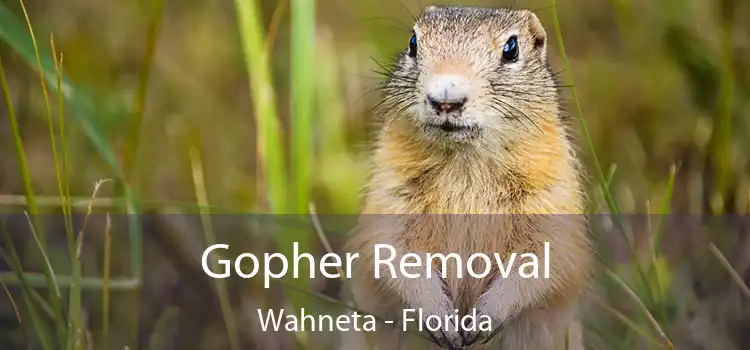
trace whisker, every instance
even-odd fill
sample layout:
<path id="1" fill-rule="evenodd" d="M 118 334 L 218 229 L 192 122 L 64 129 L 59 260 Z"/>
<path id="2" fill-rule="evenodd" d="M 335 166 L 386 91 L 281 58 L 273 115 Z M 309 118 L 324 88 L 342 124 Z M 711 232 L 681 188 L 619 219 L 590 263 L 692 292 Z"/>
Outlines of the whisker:
<path id="1" fill-rule="evenodd" d="M 413 12 L 405 5 L 400 1 L 399 0 L 395 0 L 412 18 L 414 22 L 417 22 L 417 18 Z"/>
<path id="2" fill-rule="evenodd" d="M 541 129 L 536 122 L 525 113 L 512 105 L 500 99 L 495 98 L 493 101 L 506 107 L 514 110 L 529 121 L 530 122 L 540 131 L 542 131 Z M 537 116 L 538 118 L 538 113 Z"/>
<path id="3" fill-rule="evenodd" d="M 389 78 L 393 80 L 398 80 L 407 82 L 414 83 L 418 80 L 417 79 L 411 76 L 403 74 L 404 73 L 397 73 L 393 71 L 391 71 L 383 67 L 380 67 L 385 71 L 381 71 L 373 69 L 369 70 L 372 72 L 387 78 Z"/>
<path id="4" fill-rule="evenodd" d="M 366 96 L 371 94 L 375 92 L 387 92 L 385 93 L 391 92 L 400 94 L 404 91 L 411 91 L 415 87 L 411 84 L 397 84 L 393 83 L 389 84 L 381 83 L 370 89 L 361 95 L 358 99 L 358 101 L 363 99 Z"/>
<path id="5" fill-rule="evenodd" d="M 417 104 L 413 102 L 402 107 L 398 112 L 394 114 L 394 116 L 391 120 L 386 130 L 388 131 L 392 125 L 395 120 L 402 117 L 402 112 L 407 109 L 412 107 Z"/>
<path id="6" fill-rule="evenodd" d="M 396 97 L 388 96 L 390 97 L 383 98 L 372 107 L 369 109 L 368 113 L 370 113 L 378 109 L 380 106 L 393 101 L 390 100 L 392 100 Z"/>
<path id="7" fill-rule="evenodd" d="M 510 111 L 504 106 L 499 104 L 490 104 L 490 108 L 491 108 L 497 112 L 505 119 L 516 121 L 517 121 L 527 130 L 529 129 L 527 125 L 521 120 L 519 116 L 516 115 Z"/>
<path id="8" fill-rule="evenodd" d="M 370 57 L 373 61 L 376 64 L 382 69 L 387 72 L 392 72 L 397 68 L 394 61 L 390 64 L 390 68 L 388 67 L 387 67 L 379 61 L 373 57 Z"/>
<path id="9" fill-rule="evenodd" d="M 532 103 L 537 103 L 544 102 L 545 99 L 541 97 L 544 97 L 550 98 L 554 96 L 550 93 L 546 94 L 540 94 L 536 93 L 536 94 L 528 92 L 512 90 L 498 89 L 493 89 L 493 91 L 498 93 L 502 93 L 508 97 L 517 100 Z"/>
<path id="10" fill-rule="evenodd" d="M 494 83 L 491 85 L 496 86 L 517 87 L 521 87 L 528 86 L 532 87 L 551 88 L 568 88 L 573 87 L 573 85 L 565 84 L 558 84 L 550 85 L 536 84 L 528 83 L 512 84 Z"/>
<path id="11" fill-rule="evenodd" d="M 518 120 L 520 119 L 516 116 L 504 106 L 497 104 L 492 103 L 489 105 L 489 109 L 490 108 L 499 114 L 503 119 L 514 120 Z"/>
<path id="12" fill-rule="evenodd" d="M 404 22 L 395 18 L 385 17 L 369 17 L 367 18 L 363 18 L 364 21 L 388 21 L 392 22 L 401 26 L 400 30 L 404 30 L 405 32 L 410 31 L 411 31 L 412 27 L 405 22 Z"/>
<path id="13" fill-rule="evenodd" d="M 562 73 L 563 73 L 567 70 L 563 69 L 561 70 L 556 72 L 552 72 L 552 76 L 555 77 L 556 77 Z"/>
<path id="14" fill-rule="evenodd" d="M 372 110 L 382 106 L 387 108 L 380 111 L 380 114 L 385 115 L 393 109 L 397 107 L 401 104 L 409 100 L 414 98 L 413 93 L 408 93 L 401 95 L 391 95 L 385 98 L 375 105 Z"/>

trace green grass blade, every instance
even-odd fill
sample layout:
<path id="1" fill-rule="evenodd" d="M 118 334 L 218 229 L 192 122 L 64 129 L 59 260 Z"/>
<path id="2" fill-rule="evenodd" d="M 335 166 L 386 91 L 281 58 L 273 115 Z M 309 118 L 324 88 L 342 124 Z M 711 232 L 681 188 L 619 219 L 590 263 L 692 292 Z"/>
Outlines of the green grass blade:
<path id="1" fill-rule="evenodd" d="M 164 0 L 156 0 L 152 3 L 153 8 L 150 12 L 150 17 L 148 24 L 146 39 L 146 46 L 143 54 L 140 74 L 139 75 L 136 95 L 133 102 L 127 146 L 124 153 L 123 169 L 128 177 L 132 185 L 136 157 L 140 140 L 141 126 L 143 118 L 150 76 L 152 69 L 159 29 L 161 24 Z"/>
<path id="2" fill-rule="evenodd" d="M 15 113 L 1 57 L 0 58 L 0 84 L 2 84 L 3 93 L 5 98 L 7 112 L 10 123 L 12 138 L 13 136 L 14 149 L 16 154 L 18 174 L 20 175 L 24 188 L 25 204 L 32 215 L 36 220 L 39 211 L 35 199 L 34 191 L 29 169 L 26 155 L 22 139 L 20 135 L 19 125 Z"/>
<path id="3" fill-rule="evenodd" d="M 278 31 L 285 13 L 288 3 L 285 1 L 279 1 L 276 6 L 272 15 L 271 20 L 269 24 L 268 31 L 266 37 L 266 44 L 267 50 L 272 51 L 275 46 Z"/>
<path id="4" fill-rule="evenodd" d="M 48 288 L 44 275 L 39 273 L 29 273 L 22 273 L 20 277 L 14 273 L 0 273 L 0 279 L 4 280 L 10 286 L 27 284 L 31 288 Z M 139 281 L 133 278 L 119 277 L 114 278 L 110 277 L 107 283 L 107 288 L 118 291 L 129 290 L 133 290 L 139 288 Z M 99 278 L 83 277 L 80 281 L 80 286 L 82 290 L 102 290 L 105 285 L 105 279 Z M 71 288 L 74 282 L 72 276 L 68 275 L 57 275 L 56 278 L 59 288 Z"/>
<path id="5" fill-rule="evenodd" d="M 598 158 L 593 142 L 584 118 L 581 104 L 577 95 L 572 74 L 565 49 L 557 8 L 556 0 L 551 0 L 552 2 L 554 27 L 566 75 L 575 107 L 580 126 L 595 165 L 594 167 L 607 203 L 610 207 L 613 214 L 619 214 L 616 203 L 609 188 L 607 186 L 608 182 Z M 617 224 L 621 226 L 619 219 Z"/>
<path id="6" fill-rule="evenodd" d="M 121 188 L 124 190 L 124 206 L 126 210 L 128 221 L 128 230 L 130 241 L 131 274 L 137 283 L 137 287 L 140 287 L 143 270 L 143 247 L 139 208 L 140 203 L 135 194 L 132 188 L 126 185 Z M 139 329 L 138 325 L 139 321 L 138 312 L 130 312 L 130 341 L 133 345 L 134 350 L 139 338 Z M 130 296 L 131 309 L 135 310 L 139 309 L 140 303 L 140 293 L 134 291 Z M 119 183 L 124 184 L 124 181 Z M 94 199 L 92 197 L 92 204 Z"/>
<path id="7" fill-rule="evenodd" d="M 655 230 L 652 245 L 652 252 L 654 256 L 659 253 L 662 237 L 664 233 L 665 225 L 665 218 L 670 212 L 672 197 L 674 190 L 676 175 L 678 168 L 675 164 L 670 167 L 670 174 L 666 186 L 664 199 L 663 199 L 660 212 L 660 219 Z"/>
<path id="8" fill-rule="evenodd" d="M 713 242 L 709 244 L 709 250 L 719 261 L 722 266 L 729 274 L 733 281 L 740 289 L 743 294 L 746 298 L 750 299 L 750 288 L 746 283 L 743 278 L 739 273 L 732 265 L 729 261 Z"/>
<path id="9" fill-rule="evenodd" d="M 611 188 L 614 177 L 617 170 L 617 164 L 611 164 L 609 172 L 606 178 L 606 184 L 608 188 Z"/>
<path id="10" fill-rule="evenodd" d="M 315 64 L 316 49 L 315 0 L 291 0 L 290 4 L 291 30 L 291 83 L 290 87 L 291 105 L 291 145 L 290 149 L 291 157 L 291 170 L 289 174 L 292 187 L 289 209 L 292 214 L 304 214 L 308 212 L 312 180 L 312 167 L 314 156 L 313 133 L 313 106 L 315 94 L 315 69 L 311 69 Z M 277 232 L 277 240 L 282 241 L 281 250 L 288 257 L 292 252 L 288 242 L 299 242 L 300 251 L 312 251 L 313 245 L 312 226 L 308 229 L 290 229 L 283 232 Z M 309 300 L 305 294 L 297 294 L 292 301 L 293 305 L 298 308 L 308 304 Z M 290 282 L 302 288 L 308 288 L 310 280 L 303 275 L 298 279 L 289 279 Z M 300 269 L 314 268 L 304 261 Z"/>
<path id="11" fill-rule="evenodd" d="M 561 56 L 574 103 L 578 119 L 592 157 L 594 161 L 594 167 L 598 177 L 603 194 L 612 214 L 613 221 L 622 235 L 633 259 L 637 259 L 637 255 L 635 249 L 631 240 L 628 236 L 621 221 L 619 210 L 609 187 L 608 182 L 600 163 L 591 137 L 586 124 L 581 104 L 576 92 L 574 81 L 568 60 L 565 48 L 557 7 L 557 0 L 551 0 L 551 4 L 553 15 L 554 29 L 558 43 Z M 651 291 L 645 274 L 639 263 L 636 263 L 636 269 L 639 277 L 644 285 L 648 290 L 649 302 L 654 303 L 652 291 Z"/>
<path id="12" fill-rule="evenodd" d="M 33 225 L 31 217 L 26 213 L 25 213 L 34 241 L 39 249 L 44 263 L 44 271 L 45 281 L 49 287 L 49 296 L 53 309 L 53 315 L 55 320 L 60 344 L 65 344 L 66 340 L 65 322 L 63 318 L 61 301 L 62 297 L 56 280 L 56 276 L 46 252 L 40 240 L 39 235 Z"/>
<path id="13" fill-rule="evenodd" d="M 719 68 L 720 80 L 717 115 L 714 121 L 710 143 L 712 153 L 710 159 L 715 176 L 715 193 L 710 193 L 711 199 L 711 209 L 715 215 L 723 214 L 727 211 L 725 207 L 732 177 L 732 161 L 733 152 L 731 151 L 732 135 L 733 100 L 736 88 L 734 62 L 735 58 L 734 21 L 733 16 L 722 15 L 722 24 L 719 31 L 720 36 L 719 40 L 721 51 Z"/>
<path id="14" fill-rule="evenodd" d="M 594 299 L 602 308 L 611 313 L 620 321 L 637 334 L 650 343 L 657 346 L 661 349 L 665 347 L 665 345 L 661 344 L 658 340 L 651 336 L 649 332 L 632 320 L 622 313 L 606 303 L 605 301 L 595 297 Z"/>
<path id="15" fill-rule="evenodd" d="M 240 350 L 240 345 L 236 328 L 235 321 L 230 302 L 225 280 L 217 278 L 214 279 L 219 297 L 222 314 L 223 315 L 231 348 L 235 350 Z M 191 164 L 196 198 L 198 203 L 205 206 L 208 202 L 204 180 L 202 163 L 198 149 L 190 148 L 190 154 Z M 210 212 L 205 211 L 201 213 L 202 226 L 207 246 L 211 246 L 216 244 L 216 239 L 214 234 L 212 222 L 210 218 Z M 217 269 L 217 262 L 215 258 L 211 261 L 212 269 Z"/>
<path id="16" fill-rule="evenodd" d="M 72 211 L 69 180 L 67 144 L 65 129 L 64 109 L 65 105 L 63 95 L 60 91 L 62 86 L 63 58 L 62 54 L 58 58 L 54 43 L 52 35 L 50 38 L 50 45 L 52 52 L 57 75 L 58 105 L 58 117 L 61 154 L 61 174 L 57 175 L 61 186 L 60 193 L 65 224 L 65 230 L 69 248 L 69 252 L 72 260 L 75 249 L 75 235 L 72 220 Z M 49 120 L 50 130 L 52 130 L 52 121 Z M 60 182 L 60 175 L 62 178 Z"/>
<path id="17" fill-rule="evenodd" d="M 293 185 L 293 212 L 299 214 L 307 213 L 314 155 L 313 148 L 313 122 L 312 109 L 315 93 L 315 75 L 316 69 L 310 69 L 316 65 L 314 60 L 316 56 L 315 47 L 316 38 L 315 15 L 315 0 L 291 0 L 291 98 L 291 170 L 290 174 Z"/>
<path id="18" fill-rule="evenodd" d="M 111 260 L 111 217 L 107 214 L 107 219 L 105 233 L 103 268 L 102 299 L 102 321 L 103 345 L 105 349 L 109 349 L 110 342 L 109 344 L 110 302 L 110 282 Z"/>
<path id="19" fill-rule="evenodd" d="M 250 84 L 256 122 L 258 155 L 262 165 L 264 178 L 267 189 L 266 194 L 270 212 L 276 214 L 282 214 L 288 212 L 287 178 L 285 167 L 285 157 L 281 142 L 282 138 L 282 132 L 280 127 L 275 103 L 276 99 L 269 63 L 269 52 L 264 39 L 261 14 L 258 9 L 259 4 L 252 0 L 235 0 L 241 43 Z"/>
<path id="20" fill-rule="evenodd" d="M 72 350 L 83 350 L 85 343 L 85 330 L 83 327 L 83 314 L 81 296 L 81 278 L 82 280 L 81 263 L 77 258 L 73 265 L 72 270 L 71 286 L 69 296 L 69 331 L 70 331 L 66 348 Z"/>
<path id="21" fill-rule="evenodd" d="M 676 178 L 676 174 L 678 169 L 676 165 L 670 166 L 670 173 L 666 187 L 665 196 L 662 203 L 658 222 L 652 240 L 651 254 L 652 258 L 651 263 L 647 271 L 647 278 L 655 281 L 657 294 L 659 295 L 658 303 L 660 307 L 660 314 L 662 322 L 666 324 L 667 316 L 665 302 L 662 291 L 666 286 L 663 285 L 665 281 L 661 281 L 658 267 L 661 243 L 665 227 L 665 222 L 670 212 L 672 197 Z"/>
<path id="22" fill-rule="evenodd" d="M 625 291 L 627 295 L 631 297 L 636 303 L 643 312 L 646 318 L 662 339 L 668 348 L 674 350 L 674 346 L 671 341 L 664 332 L 658 322 L 654 319 L 652 315 L 646 306 L 643 302 L 627 284 L 619 276 L 609 269 L 606 269 L 605 271 L 607 275 Z"/>

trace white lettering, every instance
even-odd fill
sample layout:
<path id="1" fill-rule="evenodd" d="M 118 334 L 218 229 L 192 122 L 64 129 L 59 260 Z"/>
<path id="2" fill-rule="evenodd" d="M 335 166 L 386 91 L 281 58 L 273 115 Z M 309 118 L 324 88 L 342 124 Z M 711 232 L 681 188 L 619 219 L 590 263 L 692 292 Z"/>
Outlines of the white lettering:
<path id="1" fill-rule="evenodd" d="M 346 269 L 346 277 L 347 279 L 351 279 L 351 274 L 352 270 L 351 266 L 353 266 L 353 261 L 357 258 L 359 257 L 359 253 L 353 253 L 355 254 L 347 253 L 347 266 L 350 267 Z"/>
<path id="2" fill-rule="evenodd" d="M 421 274 L 417 273 L 415 274 L 407 272 L 406 267 L 420 267 L 421 263 L 419 255 L 412 253 L 407 253 L 402 257 L 400 266 L 402 274 L 407 278 L 419 278 Z M 416 261 L 410 263 L 406 261 L 408 258 L 412 258 Z"/>
<path id="3" fill-rule="evenodd" d="M 524 262 L 519 268 L 519 276 L 523 278 L 538 278 L 538 259 L 535 254 L 529 253 L 525 253 L 521 255 L 521 258 L 528 258 L 532 261 Z M 529 273 L 524 272 L 527 267 L 531 267 L 531 272 Z"/>
<path id="4" fill-rule="evenodd" d="M 477 253 L 470 256 L 467 261 L 467 270 L 470 276 L 477 278 L 484 278 L 490 273 L 491 269 L 491 260 L 486 254 Z M 477 274 L 474 270 L 474 265 L 473 263 L 475 258 L 480 258 L 483 260 L 485 268 L 481 274 Z"/>
<path id="5" fill-rule="evenodd" d="M 392 262 L 393 259 L 395 258 L 396 252 L 395 248 L 390 245 L 386 244 L 376 244 L 375 249 L 374 262 L 375 266 L 374 270 L 375 278 L 379 280 L 381 270 L 380 265 L 384 264 L 388 266 L 390 270 L 392 278 L 396 278 L 396 270 Z M 384 248 L 391 252 L 389 259 L 385 260 L 386 261 L 381 261 L 380 254 L 380 250 Z"/>
<path id="6" fill-rule="evenodd" d="M 258 313 L 261 323 L 261 327 L 264 332 L 268 330 L 269 323 L 272 323 L 273 327 L 273 330 L 278 331 L 281 324 L 281 320 L 284 314 L 284 309 L 279 310 L 278 319 L 272 310 L 268 310 L 267 314 L 265 318 L 265 323 L 262 310 L 258 309 Z"/>
<path id="7" fill-rule="evenodd" d="M 544 242 L 544 262 L 545 266 L 544 271 L 544 278 L 549 280 L 550 276 L 550 242 Z"/>
<path id="8" fill-rule="evenodd" d="M 455 263 L 457 267 L 456 272 L 456 278 L 463 278 L 462 259 L 458 254 L 454 253 L 450 253 L 446 255 L 440 253 L 434 254 L 430 254 L 428 253 L 426 258 L 427 262 L 427 266 L 433 266 L 434 262 L 433 259 L 436 258 L 440 260 L 441 266 L 440 272 L 442 271 L 443 278 L 447 278 L 448 265 L 447 264 L 449 258 L 455 259 Z M 426 277 L 431 278 L 432 269 L 427 269 Z"/>
<path id="9" fill-rule="evenodd" d="M 333 267 L 335 272 L 335 267 L 341 267 L 341 261 L 340 257 L 336 254 L 332 253 L 328 253 L 321 258 L 320 267 L 321 274 L 327 278 L 339 278 L 340 274 L 336 272 L 332 273 L 332 274 L 326 271 L 326 267 Z M 327 262 L 328 258 L 334 260 L 334 262 Z"/>
<path id="10" fill-rule="evenodd" d="M 516 257 L 516 253 L 515 252 L 510 254 L 510 258 L 508 259 L 507 266 L 503 266 L 502 260 L 499 254 L 495 252 L 494 256 L 502 277 L 502 278 L 507 279 L 512 270 L 511 269 Z"/>
<path id="11" fill-rule="evenodd" d="M 308 268 L 310 272 L 310 277 L 311 279 L 315 278 L 315 269 L 309 268 L 315 264 L 313 256 L 309 253 L 299 254 L 299 243 L 294 241 L 293 246 L 293 253 L 294 257 L 293 270 L 293 275 L 294 279 L 299 278 L 299 272 L 300 260 L 303 258 L 307 258 L 309 264 Z M 286 273 L 286 271 L 283 272 Z"/>
<path id="12" fill-rule="evenodd" d="M 236 258 L 235 265 L 235 270 L 238 275 L 243 278 L 250 278 L 254 277 L 257 273 L 259 269 L 259 263 L 257 258 L 255 255 L 248 253 L 243 253 Z M 253 270 L 248 274 L 244 274 L 241 269 L 242 258 L 250 258 L 253 263 Z"/>
<path id="13" fill-rule="evenodd" d="M 286 258 L 283 254 L 279 253 L 275 253 L 271 254 L 265 253 L 264 256 L 265 263 L 264 280 L 264 286 L 267 290 L 270 286 L 270 279 L 273 278 L 275 279 L 283 277 L 287 273 L 288 267 L 288 263 Z M 280 272 L 276 273 L 272 272 L 270 266 L 273 258 L 280 259 L 282 267 Z"/>
<path id="14" fill-rule="evenodd" d="M 224 272 L 219 274 L 213 272 L 208 268 L 207 263 L 207 259 L 210 252 L 216 249 L 227 249 L 230 247 L 225 244 L 214 244 L 205 250 L 202 256 L 202 265 L 203 269 L 210 277 L 217 278 L 225 278 L 229 277 L 231 273 L 229 270 L 230 263 L 229 260 L 219 260 L 218 263 L 224 266 Z"/>

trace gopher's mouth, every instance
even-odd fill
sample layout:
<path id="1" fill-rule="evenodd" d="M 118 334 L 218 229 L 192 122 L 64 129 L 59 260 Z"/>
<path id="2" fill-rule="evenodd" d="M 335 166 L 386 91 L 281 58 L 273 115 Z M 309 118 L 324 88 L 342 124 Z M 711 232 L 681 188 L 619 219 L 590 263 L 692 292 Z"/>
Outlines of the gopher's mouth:
<path id="1" fill-rule="evenodd" d="M 455 132 L 462 131 L 470 129 L 470 127 L 469 126 L 461 125 L 454 123 L 446 121 L 439 125 L 438 127 L 442 130 L 446 132 Z"/>
<path id="2" fill-rule="evenodd" d="M 469 125 L 462 123 L 458 123 L 446 120 L 440 123 L 431 124 L 430 127 L 434 128 L 446 133 L 458 133 L 471 131 L 475 128 L 471 125 Z"/>

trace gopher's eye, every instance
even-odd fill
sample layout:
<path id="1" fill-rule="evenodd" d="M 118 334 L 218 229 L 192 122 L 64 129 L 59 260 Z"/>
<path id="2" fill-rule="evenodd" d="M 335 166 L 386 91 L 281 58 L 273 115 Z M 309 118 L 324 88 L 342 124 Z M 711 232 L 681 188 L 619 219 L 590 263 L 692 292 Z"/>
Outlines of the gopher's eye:
<path id="1" fill-rule="evenodd" d="M 408 55 L 411 57 L 416 57 L 417 51 L 417 39 L 416 34 L 413 34 L 410 41 Z"/>
<path id="2" fill-rule="evenodd" d="M 517 39 L 515 35 L 509 38 L 505 44 L 503 48 L 502 59 L 507 62 L 513 62 L 517 61 L 519 53 Z"/>

